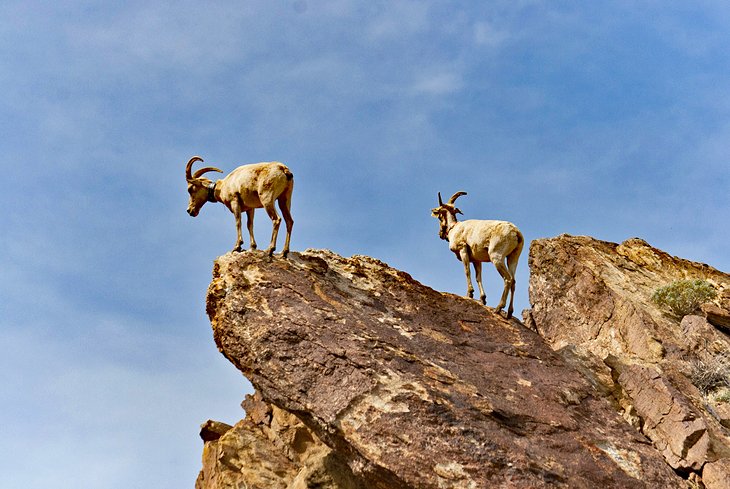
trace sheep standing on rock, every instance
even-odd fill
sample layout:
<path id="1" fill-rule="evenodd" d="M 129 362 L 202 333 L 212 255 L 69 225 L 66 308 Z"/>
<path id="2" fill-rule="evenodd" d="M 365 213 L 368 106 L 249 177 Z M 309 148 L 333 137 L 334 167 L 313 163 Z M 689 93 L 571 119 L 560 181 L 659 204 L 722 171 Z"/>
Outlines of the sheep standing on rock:
<path id="1" fill-rule="evenodd" d="M 480 301 L 486 305 L 486 295 L 483 289 L 481 276 L 482 262 L 492 262 L 504 280 L 504 289 L 499 303 L 495 310 L 499 312 L 504 308 L 508 293 L 511 293 L 507 315 L 508 319 L 512 317 L 515 286 L 515 273 L 519 258 L 524 245 L 524 239 L 518 228 L 510 222 L 493 220 L 469 220 L 458 222 L 456 214 L 464 214 L 454 206 L 455 200 L 467 192 L 459 191 L 454 194 L 445 205 L 438 192 L 439 207 L 432 209 L 432 216 L 438 218 L 440 223 L 439 238 L 449 241 L 449 248 L 464 265 L 467 283 L 467 296 L 472 298 L 474 293 L 470 272 L 470 263 L 473 264 L 480 293 Z"/>
<path id="2" fill-rule="evenodd" d="M 272 221 L 273 227 L 270 245 L 266 251 L 271 256 L 275 250 L 278 232 L 281 221 L 274 205 L 277 201 L 286 224 L 287 232 L 282 254 L 285 258 L 289 251 L 291 233 L 293 224 L 290 208 L 294 182 L 293 175 L 285 165 L 279 162 L 268 162 L 245 165 L 238 167 L 225 177 L 215 182 L 201 176 L 206 172 L 213 171 L 223 173 L 220 169 L 213 167 L 202 168 L 191 174 L 192 164 L 203 159 L 198 156 L 194 156 L 188 162 L 186 168 L 186 178 L 190 199 L 187 211 L 190 216 L 195 217 L 206 202 L 221 202 L 234 214 L 237 228 L 237 240 L 233 251 L 241 251 L 243 242 L 241 227 L 241 212 L 247 212 L 247 223 L 252 249 L 256 249 L 253 228 L 254 209 L 263 207 Z"/>

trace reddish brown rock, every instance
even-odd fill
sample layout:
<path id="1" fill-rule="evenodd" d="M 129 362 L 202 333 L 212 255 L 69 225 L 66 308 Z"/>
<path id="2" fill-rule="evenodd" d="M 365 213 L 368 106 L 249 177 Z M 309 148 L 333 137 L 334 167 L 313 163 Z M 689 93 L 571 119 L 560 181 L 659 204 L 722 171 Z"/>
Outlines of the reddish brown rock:
<path id="1" fill-rule="evenodd" d="M 724 427 L 730 428 L 730 404 L 726 402 L 721 402 L 712 407 L 715 413 L 717 418 Z"/>
<path id="2" fill-rule="evenodd" d="M 248 377 L 265 403 L 274 405 L 270 415 L 261 406 L 251 415 L 272 430 L 279 412 L 289 427 L 301 422 L 321 449 L 345 467 L 347 476 L 329 487 L 410 488 L 418 489 L 511 487 L 620 488 L 683 487 L 683 483 L 644 438 L 617 415 L 598 387 L 607 382 L 598 376 L 592 385 L 534 333 L 515 321 L 508 321 L 474 301 L 435 291 L 369 257 L 342 258 L 330 252 L 313 250 L 290 254 L 288 261 L 256 252 L 229 254 L 217 259 L 206 305 L 220 351 Z M 213 467 L 202 478 L 211 481 L 222 459 L 240 473 L 243 467 L 254 467 L 267 457 L 247 447 L 268 443 L 268 450 L 281 456 L 263 465 L 262 478 L 278 472 L 278 484 L 293 483 L 302 472 L 291 447 L 296 435 L 251 436 L 239 424 L 216 441 L 205 444 Z M 199 488 L 228 487 L 202 484 Z"/>
<path id="3" fill-rule="evenodd" d="M 650 300 L 655 289 L 677 280 L 702 279 L 711 282 L 719 292 L 716 303 L 702 307 L 706 311 L 725 311 L 725 298 L 730 287 L 730 276 L 709 266 L 673 257 L 639 239 L 631 239 L 619 245 L 589 238 L 563 235 L 556 238 L 532 241 L 529 259 L 531 274 L 529 291 L 532 307 L 528 315 L 536 330 L 556 349 L 574 348 L 585 359 L 582 371 L 603 372 L 594 366 L 601 360 L 613 370 L 615 404 L 626 419 L 648 436 L 670 465 L 683 473 L 694 472 L 695 478 L 707 462 L 730 456 L 730 437 L 711 401 L 691 383 L 694 369 L 699 365 L 716 364 L 730 354 L 729 338 L 701 316 L 687 316 L 681 321 L 661 309 Z"/>
<path id="4" fill-rule="evenodd" d="M 645 241 L 635 238 L 620 244 L 605 242 L 588 237 L 563 235 L 556 238 L 536 240 L 531 243 L 529 261 L 531 275 L 529 288 L 531 308 L 528 316 L 542 336 L 556 349 L 569 344 L 583 345 L 602 358 L 610 354 L 654 363 L 662 361 L 666 356 L 677 358 L 687 353 L 684 336 L 675 318 L 655 305 L 650 298 L 657 288 L 677 280 L 702 279 L 710 281 L 719 290 L 721 298 L 730 287 L 730 276 L 707 265 L 677 258 L 650 246 Z M 718 332 L 714 332 L 711 340 L 728 338 Z"/>
<path id="5" fill-rule="evenodd" d="M 676 388 L 660 375 L 654 368 L 635 365 L 629 365 L 621 372 L 618 381 L 632 402 L 637 415 L 641 418 L 644 433 L 654 440 L 658 448 L 672 467 L 678 469 L 699 471 L 708 458 L 709 443 L 710 439 L 707 425 L 701 415 Z"/>
<path id="6" fill-rule="evenodd" d="M 705 303 L 707 304 L 702 304 L 701 309 L 708 321 L 716 327 L 720 328 L 726 331 L 730 331 L 730 310 L 721 307 L 712 303 Z"/>
<path id="7" fill-rule="evenodd" d="M 726 489 L 730 488 L 730 459 L 726 458 L 707 464 L 704 468 L 702 478 L 702 482 L 706 489 Z"/>

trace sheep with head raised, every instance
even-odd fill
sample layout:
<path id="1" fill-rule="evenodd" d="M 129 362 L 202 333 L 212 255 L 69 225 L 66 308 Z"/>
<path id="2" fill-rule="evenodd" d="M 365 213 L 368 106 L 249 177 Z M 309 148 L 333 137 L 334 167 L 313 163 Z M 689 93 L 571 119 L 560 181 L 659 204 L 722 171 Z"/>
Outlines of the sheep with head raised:
<path id="1" fill-rule="evenodd" d="M 223 173 L 220 169 L 213 167 L 205 167 L 192 174 L 192 165 L 197 161 L 204 161 L 200 156 L 194 156 L 188 162 L 186 168 L 187 187 L 190 198 L 187 213 L 194 218 L 206 202 L 221 202 L 234 214 L 237 228 L 237 240 L 233 251 L 241 251 L 243 242 L 241 227 L 241 212 L 247 213 L 247 223 L 252 249 L 256 249 L 253 228 L 254 209 L 263 207 L 272 221 L 273 226 L 271 240 L 267 252 L 271 256 L 275 250 L 278 232 L 281 221 L 274 204 L 278 203 L 286 225 L 287 233 L 282 254 L 285 258 L 289 251 L 291 233 L 293 225 L 293 221 L 290 211 L 294 181 L 293 175 L 287 166 L 279 162 L 265 162 L 240 166 L 223 178 L 214 182 L 202 175 L 211 171 Z"/>
<path id="2" fill-rule="evenodd" d="M 467 193 L 460 190 L 452 196 L 447 203 L 443 203 L 440 192 L 438 193 L 439 207 L 432 208 L 432 216 L 438 218 L 440 223 L 439 238 L 449 241 L 449 248 L 464 265 L 467 283 L 467 296 L 473 298 L 474 289 L 471 282 L 470 264 L 473 264 L 480 293 L 480 301 L 486 305 L 486 296 L 482 284 L 482 262 L 492 262 L 504 281 L 504 290 L 495 311 L 500 312 L 505 306 L 508 294 L 510 298 L 507 313 L 507 319 L 512 318 L 515 286 L 515 274 L 519 258 L 524 245 L 524 239 L 518 228 L 510 222 L 494 220 L 467 220 L 459 222 L 456 216 L 463 213 L 454 204 L 457 198 Z"/>

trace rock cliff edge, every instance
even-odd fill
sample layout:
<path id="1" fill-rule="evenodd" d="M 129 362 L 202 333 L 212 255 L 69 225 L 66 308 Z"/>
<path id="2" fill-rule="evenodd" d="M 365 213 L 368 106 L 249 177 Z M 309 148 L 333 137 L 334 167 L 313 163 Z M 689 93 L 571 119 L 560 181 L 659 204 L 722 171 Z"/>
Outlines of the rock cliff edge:
<path id="1" fill-rule="evenodd" d="M 532 311 L 527 315 L 534 331 L 515 320 L 509 321 L 475 301 L 435 291 L 375 259 L 362 256 L 344 258 L 323 249 L 290 254 L 288 261 L 259 252 L 228 254 L 217 259 L 206 303 L 218 349 L 251 381 L 257 393 L 245 399 L 246 419 L 233 426 L 208 421 L 200 432 L 205 442 L 202 468 L 196 489 L 239 488 L 283 489 L 328 488 L 497 488 L 559 487 L 684 488 L 690 473 L 699 475 L 709 460 L 716 463 L 711 472 L 722 481 L 725 427 L 715 418 L 706 420 L 693 398 L 681 399 L 675 394 L 684 386 L 662 370 L 663 360 L 680 356 L 682 333 L 675 333 L 676 345 L 659 333 L 672 327 L 650 311 L 658 327 L 647 332 L 627 330 L 615 350 L 608 330 L 625 331 L 611 319 L 647 318 L 620 301 L 600 279 L 586 295 L 610 304 L 610 313 L 570 308 L 570 300 L 553 291 L 549 254 L 557 252 L 547 241 L 532 245 L 530 264 L 546 271 L 531 286 Z M 654 420 L 640 394 L 648 384 L 678 404 Z M 573 252 L 566 251 L 573 268 L 555 283 L 565 291 L 572 282 L 602 275 L 604 270 L 584 271 Z M 691 433 L 679 448 L 657 436 L 668 421 L 685 423 Z M 706 434 L 704 462 L 692 452 Z M 575 315 L 564 319 L 554 309 L 576 310 Z M 576 323 L 574 331 L 557 332 Z"/>

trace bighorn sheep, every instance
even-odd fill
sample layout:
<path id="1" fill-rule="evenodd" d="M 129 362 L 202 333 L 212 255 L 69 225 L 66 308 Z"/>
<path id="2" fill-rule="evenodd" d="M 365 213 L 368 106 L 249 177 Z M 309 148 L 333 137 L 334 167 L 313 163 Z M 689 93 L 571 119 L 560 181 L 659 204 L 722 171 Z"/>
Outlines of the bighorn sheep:
<path id="1" fill-rule="evenodd" d="M 271 219 L 273 227 L 270 245 L 266 251 L 271 256 L 275 250 L 279 227 L 281 222 L 274 205 L 277 200 L 286 225 L 287 233 L 282 255 L 286 257 L 289 251 L 291 233 L 293 225 L 290 209 L 294 182 L 293 175 L 285 165 L 279 162 L 266 162 L 240 166 L 222 179 L 214 182 L 201 176 L 209 171 L 224 172 L 216 167 L 205 167 L 191 174 L 192 165 L 197 161 L 204 161 L 200 156 L 194 156 L 188 162 L 186 168 L 187 187 L 190 199 L 187 211 L 190 216 L 195 217 L 206 202 L 221 202 L 234 214 L 236 222 L 237 238 L 234 251 L 241 251 L 243 242 L 241 227 L 241 212 L 247 212 L 247 223 L 252 249 L 256 249 L 253 228 L 254 209 L 263 207 Z"/>
<path id="2" fill-rule="evenodd" d="M 508 319 L 512 317 L 515 286 L 515 272 L 524 243 L 524 238 L 516 226 L 510 222 L 491 220 L 466 220 L 458 223 L 456 215 L 464 213 L 453 205 L 455 200 L 467 192 L 459 191 L 454 194 L 445 205 L 438 192 L 439 207 L 432 209 L 432 216 L 438 218 L 440 223 L 439 238 L 449 241 L 449 248 L 464 265 L 467 283 L 467 296 L 473 298 L 473 288 L 470 273 L 470 262 L 474 266 L 481 302 L 486 305 L 486 295 L 483 289 L 481 276 L 482 262 L 493 262 L 504 281 L 504 289 L 496 311 L 499 312 L 504 308 L 508 293 L 511 293 L 507 315 Z"/>

